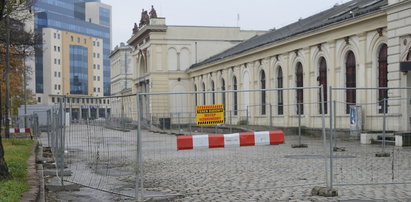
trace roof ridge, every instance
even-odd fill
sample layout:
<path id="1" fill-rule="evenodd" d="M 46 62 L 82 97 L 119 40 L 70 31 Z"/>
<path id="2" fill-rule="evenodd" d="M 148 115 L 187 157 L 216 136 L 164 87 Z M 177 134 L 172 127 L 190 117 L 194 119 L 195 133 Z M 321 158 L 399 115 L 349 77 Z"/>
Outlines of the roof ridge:
<path id="1" fill-rule="evenodd" d="M 387 4 L 387 0 L 353 0 L 340 5 L 335 6 L 310 16 L 287 25 L 278 29 L 273 29 L 264 34 L 255 36 L 221 52 L 206 59 L 201 62 L 191 65 L 189 69 L 193 69 L 200 66 L 225 58 L 245 52 L 262 46 L 268 44 L 283 40 L 306 32 L 322 28 L 323 27 L 357 17 L 380 9 Z M 339 15 L 329 16 L 337 11 Z"/>

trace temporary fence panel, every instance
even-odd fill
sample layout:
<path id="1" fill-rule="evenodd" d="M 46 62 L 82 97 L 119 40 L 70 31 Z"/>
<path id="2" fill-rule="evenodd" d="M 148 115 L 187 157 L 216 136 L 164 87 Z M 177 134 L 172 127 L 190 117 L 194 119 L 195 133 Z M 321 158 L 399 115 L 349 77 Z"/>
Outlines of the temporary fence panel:
<path id="1" fill-rule="evenodd" d="M 140 166 L 137 179 L 137 189 L 140 199 L 150 197 L 154 195 L 187 195 L 207 193 L 252 190 L 259 190 L 280 187 L 304 185 L 326 185 L 325 159 L 326 153 L 323 137 L 324 133 L 320 94 L 320 87 L 307 88 L 250 90 L 251 91 L 232 91 L 176 93 L 142 93 L 137 100 L 140 113 L 141 125 L 139 147 L 141 149 L 138 162 Z M 206 142 L 214 141 L 205 134 L 215 134 L 210 137 L 235 136 L 235 133 L 246 131 L 264 131 L 268 130 L 282 130 L 287 132 L 285 144 L 260 146 L 230 147 L 209 149 L 207 148 L 191 150 L 178 150 L 177 138 L 194 135 L 196 140 L 201 141 L 201 137 L 206 137 Z M 196 106 L 203 105 L 224 105 L 225 117 L 224 124 L 210 125 L 196 125 Z M 317 128 L 311 131 L 321 138 L 313 140 L 306 137 L 298 137 L 298 128 L 311 128 Z M 308 144 L 306 148 L 291 149 L 291 145 L 296 145 L 302 142 Z M 301 133 L 309 133 L 306 129 L 302 129 Z"/>
<path id="2" fill-rule="evenodd" d="M 333 96 L 332 109 L 332 119 L 330 120 L 333 130 L 333 137 L 332 142 L 333 154 L 331 159 L 332 185 L 360 184 L 376 184 L 399 183 L 411 183 L 411 151 L 409 148 L 396 146 L 396 139 L 402 139 L 398 132 L 399 124 L 402 124 L 403 114 L 400 109 L 404 106 L 407 106 L 411 99 L 403 96 L 401 92 L 407 89 L 364 89 L 366 88 L 350 89 L 339 88 L 331 90 Z M 355 90 L 356 99 L 352 99 L 353 102 L 348 102 L 345 96 L 349 90 Z M 386 96 L 381 99 L 381 91 L 386 91 Z"/>
<path id="3" fill-rule="evenodd" d="M 11 121 L 10 130 L 9 128 L 10 133 L 15 135 L 18 134 L 23 134 L 29 137 L 33 137 L 37 138 L 38 137 L 40 133 L 39 122 L 39 118 L 37 113 L 35 113 L 31 115 L 21 116 L 11 116 Z"/>
<path id="4" fill-rule="evenodd" d="M 152 196 L 181 195 L 185 196 L 204 193 L 270 189 L 275 187 L 323 185 L 328 182 L 327 151 L 325 141 L 324 117 L 322 112 L 326 110 L 321 101 L 321 87 L 307 87 L 286 89 L 269 89 L 242 91 L 194 92 L 168 93 L 141 93 L 137 95 L 98 98 L 82 97 L 62 97 L 58 99 L 60 103 L 56 108 L 48 112 L 49 132 L 48 140 L 56 159 L 58 173 L 62 183 L 66 181 L 125 196 L 143 199 Z M 285 143 L 279 145 L 251 146 L 177 151 L 177 136 L 209 134 L 224 134 L 233 139 L 236 133 L 243 132 L 274 131 L 285 131 Z M 196 125 L 196 106 L 216 104 L 224 105 L 224 124 L 210 125 Z M 292 145 L 300 146 L 304 143 L 307 147 L 292 149 Z M 71 170 L 71 176 L 65 176 L 63 170 Z M 318 138 L 305 137 L 311 133 Z"/>
<path id="5" fill-rule="evenodd" d="M 134 197 L 134 189 L 136 161 L 136 116 L 135 95 L 126 96 L 98 98 L 82 97 L 63 97 L 59 98 L 60 103 L 55 110 L 49 112 L 50 117 L 48 119 L 50 126 L 49 143 L 54 148 L 53 152 L 56 159 L 58 173 L 62 183 L 69 182 L 78 184 L 92 188 L 128 197 Z M 62 175 L 69 173 L 70 175 Z"/>

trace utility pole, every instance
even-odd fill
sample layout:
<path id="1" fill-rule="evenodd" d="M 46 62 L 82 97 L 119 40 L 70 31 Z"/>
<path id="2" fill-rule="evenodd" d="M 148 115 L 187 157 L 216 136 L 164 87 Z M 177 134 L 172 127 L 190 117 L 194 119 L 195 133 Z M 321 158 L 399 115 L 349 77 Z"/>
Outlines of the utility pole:
<path id="1" fill-rule="evenodd" d="M 26 81 L 26 68 L 25 57 L 23 60 L 23 77 L 24 93 L 24 99 L 23 97 L 24 101 L 24 128 L 27 128 L 27 92 L 26 87 L 27 89 L 26 84 L 27 86 Z M 23 52 L 23 56 L 24 58 L 26 54 L 26 50 L 24 50 Z"/>
<path id="2" fill-rule="evenodd" d="M 1 84 L 0 86 L 0 138 L 1 136 L 2 132 L 3 114 L 2 103 L 2 99 Z M 0 143 L 1 145 L 1 141 Z"/>
<path id="3" fill-rule="evenodd" d="M 5 137 L 8 138 L 10 137 L 10 130 L 9 132 L 10 124 L 10 76 L 9 78 L 10 70 L 10 39 L 9 16 L 6 16 L 5 22 L 6 24 L 6 70 L 5 74 L 6 80 L 6 101 L 5 126 L 6 124 L 5 133 Z"/>

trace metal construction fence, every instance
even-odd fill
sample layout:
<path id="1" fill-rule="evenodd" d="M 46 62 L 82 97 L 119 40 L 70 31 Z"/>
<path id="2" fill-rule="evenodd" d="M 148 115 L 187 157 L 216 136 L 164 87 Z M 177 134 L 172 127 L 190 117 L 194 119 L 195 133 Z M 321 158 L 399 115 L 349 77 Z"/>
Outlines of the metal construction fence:
<path id="1" fill-rule="evenodd" d="M 11 133 L 16 134 L 20 133 L 24 134 L 33 138 L 33 137 L 37 138 L 40 134 L 39 119 L 38 114 L 33 114 L 31 115 L 15 116 L 11 116 L 10 119 L 11 120 L 10 125 L 10 129 Z M 26 130 L 30 130 L 27 133 Z M 17 129 L 18 131 L 15 130 Z"/>
<path id="2" fill-rule="evenodd" d="M 57 170 L 62 183 L 67 181 L 127 197 L 135 197 L 141 200 L 157 196 L 180 197 L 188 197 L 199 194 L 250 191 L 283 187 L 320 185 L 330 187 L 349 184 L 409 183 L 411 174 L 410 149 L 389 146 L 389 138 L 382 138 L 375 136 L 376 145 L 361 145 L 358 140 L 360 133 L 380 132 L 388 136 L 399 116 L 392 110 L 399 106 L 409 103 L 410 99 L 390 96 L 382 101 L 377 100 L 378 89 L 364 90 L 364 95 L 358 89 L 356 103 L 347 102 L 342 89 L 330 89 L 328 98 L 321 87 L 306 87 L 301 88 L 231 91 L 162 93 L 140 93 L 136 95 L 105 97 L 107 105 L 103 106 L 80 104 L 78 97 L 62 97 L 57 108 L 48 113 L 49 126 L 48 145 L 52 146 L 57 164 Z M 269 131 L 282 129 L 286 134 L 285 144 L 278 145 L 220 148 L 177 151 L 177 137 L 182 135 L 219 134 L 228 134 L 252 131 Z M 224 124 L 212 125 L 196 125 L 196 106 L 222 104 L 224 108 Z M 351 105 L 361 108 L 362 125 L 351 124 L 352 119 L 350 111 L 357 112 Z M 388 157 L 376 157 L 376 153 L 391 153 Z M 72 175 L 65 175 L 69 169 Z M 352 136 L 342 134 L 351 132 Z M 375 110 L 370 115 L 369 109 Z M 375 98 L 374 102 L 368 101 Z"/>
<path id="3" fill-rule="evenodd" d="M 131 100 L 136 98 L 135 94 L 130 96 L 114 97 L 108 97 L 104 98 L 106 103 L 110 103 L 109 107 L 106 105 L 102 107 L 94 105 L 82 105 L 81 98 L 75 97 L 61 97 L 56 108 L 48 112 L 48 121 L 50 128 L 46 142 L 52 149 L 56 164 L 56 171 L 62 185 L 68 182 L 77 184 L 95 189 L 117 194 L 121 196 L 134 198 L 135 189 L 136 145 L 136 129 L 137 123 L 131 118 L 136 115 L 135 111 L 136 107 L 132 107 Z M 80 102 L 74 102 L 78 100 L 79 98 Z"/>
<path id="4" fill-rule="evenodd" d="M 316 128 L 317 135 L 325 138 L 325 130 L 324 103 L 321 98 L 321 87 L 308 87 L 302 88 L 231 91 L 172 93 L 138 93 L 137 104 L 139 113 L 138 122 L 138 144 L 137 161 L 138 169 L 136 193 L 139 199 L 150 198 L 156 196 L 189 196 L 195 194 L 238 192 L 250 190 L 263 190 L 278 187 L 309 185 L 326 185 L 326 151 L 325 142 L 318 141 L 310 142 L 310 146 L 297 150 L 290 150 L 291 145 L 299 146 L 310 140 L 296 136 L 287 140 L 286 144 L 273 146 L 259 146 L 200 149 L 177 151 L 176 135 L 225 134 L 253 131 L 278 130 L 289 129 L 287 135 L 297 135 L 301 128 Z M 224 105 L 224 124 L 212 125 L 196 125 L 196 107 L 200 105 Z"/>
<path id="5" fill-rule="evenodd" d="M 411 134 L 405 130 L 398 129 L 408 123 L 404 119 L 405 111 L 411 102 L 411 98 L 407 97 L 407 92 L 410 88 L 332 88 L 331 86 L 330 91 L 331 106 L 332 109 L 329 120 L 333 138 L 329 138 L 330 152 L 330 159 L 331 185 L 375 184 L 411 183 L 411 149 L 403 146 L 411 146 L 408 139 L 411 139 Z M 350 135 L 341 136 L 340 131 L 350 129 Z M 352 141 L 344 141 L 344 137 Z M 355 95 L 355 97 L 349 96 L 350 93 Z"/>

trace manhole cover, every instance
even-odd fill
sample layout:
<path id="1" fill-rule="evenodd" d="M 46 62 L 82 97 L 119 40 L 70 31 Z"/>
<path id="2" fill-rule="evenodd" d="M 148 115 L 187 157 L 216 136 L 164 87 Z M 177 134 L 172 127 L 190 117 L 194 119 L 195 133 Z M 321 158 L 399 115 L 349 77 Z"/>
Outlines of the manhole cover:
<path id="1" fill-rule="evenodd" d="M 321 155 L 288 155 L 286 156 L 285 157 L 285 158 L 296 159 L 322 159 L 325 157 Z M 355 156 L 343 155 L 339 155 L 337 156 L 333 156 L 333 158 L 355 158 Z M 329 156 L 326 157 L 329 158 Z"/>

